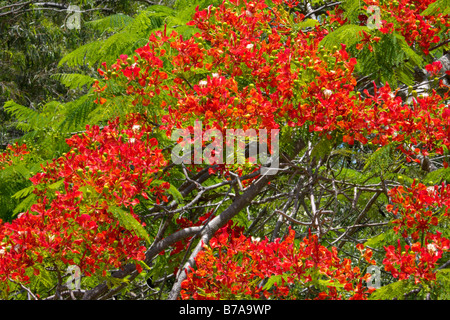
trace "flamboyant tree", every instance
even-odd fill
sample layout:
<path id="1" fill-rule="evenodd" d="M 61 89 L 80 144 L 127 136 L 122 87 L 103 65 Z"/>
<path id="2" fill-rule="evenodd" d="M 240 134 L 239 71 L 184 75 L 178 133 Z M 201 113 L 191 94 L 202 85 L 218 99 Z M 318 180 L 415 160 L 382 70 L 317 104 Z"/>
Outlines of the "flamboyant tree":
<path id="1" fill-rule="evenodd" d="M 92 123 L 66 141 L 71 151 L 44 164 L 29 180 L 33 183 L 19 194 L 33 194 L 32 203 L 12 221 L 2 223 L 0 231 L 0 284 L 4 298 L 65 299 L 108 299 L 112 297 L 154 299 L 378 299 L 411 297 L 446 298 L 450 242 L 447 228 L 450 199 L 448 159 L 450 144 L 449 76 L 448 37 L 448 9 L 440 10 L 443 1 L 346 1 L 342 2 L 263 0 L 232 0 L 198 9 L 189 24 L 198 30 L 192 37 L 184 37 L 168 26 L 152 34 L 147 43 L 130 56 L 123 54 L 113 63 L 103 63 L 98 70 L 99 79 L 94 82 L 95 103 L 104 114 L 117 114 L 107 122 Z M 259 148 L 258 161 L 220 161 L 231 141 L 220 140 L 232 130 L 255 131 L 258 138 L 268 143 L 267 150 Z M 24 167 L 34 154 L 24 145 L 16 145 L 0 156 L 0 168 L 5 171 Z M 185 145 L 189 151 L 181 162 L 174 162 L 174 150 Z M 253 145 L 247 136 L 247 155 Z M 271 157 L 260 157 L 269 149 Z M 372 277 L 372 269 L 381 271 Z M 264 138 L 261 129 L 270 134 Z"/>

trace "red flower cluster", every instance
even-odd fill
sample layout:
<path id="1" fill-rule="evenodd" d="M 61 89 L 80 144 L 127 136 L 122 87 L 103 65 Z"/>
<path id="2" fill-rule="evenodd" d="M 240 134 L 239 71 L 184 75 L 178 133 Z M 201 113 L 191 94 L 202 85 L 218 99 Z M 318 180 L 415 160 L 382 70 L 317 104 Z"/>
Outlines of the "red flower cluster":
<path id="1" fill-rule="evenodd" d="M 181 298 L 186 299 L 231 299 L 288 298 L 295 299 L 295 285 L 299 285 L 303 288 L 313 285 L 323 289 L 312 294 L 313 299 L 365 299 L 373 289 L 368 289 L 362 282 L 368 278 L 369 274 L 363 275 L 360 269 L 352 265 L 350 259 L 339 259 L 336 248 L 328 249 L 318 243 L 318 237 L 311 235 L 296 245 L 294 230 L 290 230 L 289 234 L 283 241 L 279 239 L 274 242 L 270 242 L 266 239 L 261 241 L 244 236 L 239 228 L 232 228 L 230 223 L 223 227 L 202 251 L 196 256 L 196 268 L 187 274 L 187 278 L 182 284 Z M 370 249 L 364 251 L 362 245 L 359 246 L 365 260 L 370 263 L 375 263 L 371 259 L 372 253 Z M 280 281 L 276 281 L 271 288 L 265 287 L 263 281 L 277 276 Z"/>

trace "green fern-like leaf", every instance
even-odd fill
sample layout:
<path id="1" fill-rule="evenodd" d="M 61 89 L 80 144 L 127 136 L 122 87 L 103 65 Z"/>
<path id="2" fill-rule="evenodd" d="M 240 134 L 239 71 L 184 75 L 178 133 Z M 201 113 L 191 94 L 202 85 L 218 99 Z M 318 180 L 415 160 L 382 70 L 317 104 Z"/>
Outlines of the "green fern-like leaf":
<path id="1" fill-rule="evenodd" d="M 367 176 L 356 170 L 348 168 L 343 168 L 340 172 L 340 173 L 337 177 L 338 179 L 351 182 L 357 183 L 361 183 L 367 180 Z"/>
<path id="2" fill-rule="evenodd" d="M 344 11 L 344 17 L 350 19 L 350 21 L 353 21 L 357 16 L 358 15 L 361 8 L 361 4 L 360 0 L 346 0 L 345 2 L 344 0 L 340 6 Z"/>
<path id="3" fill-rule="evenodd" d="M 436 274 L 436 278 L 439 283 L 440 283 L 439 290 L 441 291 L 439 295 L 439 299 L 446 300 L 450 299 L 450 269 L 446 268 L 447 269 L 442 269 L 437 271 Z"/>
<path id="4" fill-rule="evenodd" d="M 133 98 L 132 96 L 119 96 L 121 95 L 109 98 L 106 103 L 99 108 L 94 108 L 90 113 L 86 115 L 86 119 L 89 119 L 89 123 L 100 123 L 108 120 L 112 118 L 119 117 L 131 112 L 131 108 L 133 108 L 132 102 Z"/>
<path id="5" fill-rule="evenodd" d="M 32 193 L 27 196 L 14 208 L 13 212 L 13 216 L 15 216 L 30 209 L 33 204 L 36 203 L 37 196 L 36 195 Z"/>
<path id="6" fill-rule="evenodd" d="M 7 167 L 0 171 L 0 178 L 4 181 L 19 176 L 23 177 L 25 179 L 31 178 L 31 174 L 29 169 L 24 166 L 26 165 L 20 164 L 18 165 L 12 165 Z"/>
<path id="7" fill-rule="evenodd" d="M 397 81 L 402 83 L 408 86 L 412 86 L 414 83 L 414 68 L 412 64 L 408 62 L 407 62 L 403 64 L 394 69 L 394 74 Z"/>
<path id="8" fill-rule="evenodd" d="M 318 144 L 314 147 L 311 153 L 311 157 L 322 157 L 330 153 L 332 149 L 333 143 L 333 141 L 324 136 L 325 137 L 322 137 Z"/>
<path id="9" fill-rule="evenodd" d="M 49 123 L 49 119 L 44 116 L 39 112 L 30 108 L 20 105 L 11 100 L 4 103 L 4 110 L 15 117 L 18 122 L 16 126 L 20 129 L 24 131 L 29 131 L 38 129 L 44 126 Z"/>
<path id="10" fill-rule="evenodd" d="M 125 27 L 134 21 L 133 17 L 120 13 L 114 14 L 100 19 L 89 21 L 85 23 L 85 26 L 98 30 L 102 32 L 106 32 L 117 31 Z"/>
<path id="11" fill-rule="evenodd" d="M 413 50 L 408 44 L 405 39 L 401 34 L 395 33 L 394 34 L 394 35 L 398 41 L 399 44 L 402 50 L 408 59 L 412 61 L 415 65 L 420 67 L 422 66 L 424 61 L 422 57 Z"/>
<path id="12" fill-rule="evenodd" d="M 84 127 L 91 112 L 99 106 L 94 103 L 95 99 L 93 95 L 88 94 L 83 96 L 78 99 L 66 104 L 68 110 L 66 115 L 59 125 L 57 129 L 61 131 L 70 130 L 75 130 Z"/>
<path id="13" fill-rule="evenodd" d="M 59 61 L 59 66 L 66 64 L 72 67 L 86 63 L 94 66 L 101 62 L 105 62 L 108 64 L 113 64 L 121 54 L 125 54 L 132 55 L 137 48 L 148 42 L 148 37 L 152 31 L 156 30 L 164 25 L 166 17 L 173 14 L 173 9 L 161 6 L 152 6 L 147 10 L 142 12 L 131 20 L 124 18 L 123 29 L 104 40 L 99 40 L 83 45 L 65 56 Z M 94 25 L 100 27 L 119 19 L 116 15 L 116 18 L 102 19 L 104 21 L 90 22 Z"/>
<path id="14" fill-rule="evenodd" d="M 374 152 L 372 154 L 367 160 L 364 169 L 365 172 L 369 172 L 376 173 L 385 172 L 394 161 L 392 153 L 393 151 L 393 146 L 389 144 L 380 148 Z"/>
<path id="15" fill-rule="evenodd" d="M 371 295 L 369 299 L 372 300 L 391 300 L 395 298 L 402 300 L 404 299 L 404 294 L 409 292 L 415 288 L 411 283 L 405 280 L 401 280 L 384 286 L 378 289 L 373 293 Z"/>
<path id="16" fill-rule="evenodd" d="M 105 40 L 96 40 L 98 41 L 91 42 L 81 46 L 63 57 L 58 64 L 59 68 L 65 64 L 70 67 L 76 67 L 74 66 L 84 65 L 85 63 L 89 63 L 93 65 L 102 57 L 98 54 Z"/>
<path id="17" fill-rule="evenodd" d="M 30 186 L 20 190 L 14 194 L 13 193 L 12 198 L 17 199 L 21 199 L 28 196 L 30 194 L 34 191 L 36 187 L 33 185 L 31 186 Z"/>
<path id="18" fill-rule="evenodd" d="M 312 19 L 307 19 L 304 21 L 302 21 L 298 23 L 295 27 L 297 28 L 295 29 L 302 29 L 314 27 L 319 24 L 320 24 L 318 20 Z"/>
<path id="19" fill-rule="evenodd" d="M 431 15 L 438 13 L 442 13 L 444 15 L 450 14 L 450 0 L 437 0 L 429 5 L 421 14 L 422 16 Z"/>

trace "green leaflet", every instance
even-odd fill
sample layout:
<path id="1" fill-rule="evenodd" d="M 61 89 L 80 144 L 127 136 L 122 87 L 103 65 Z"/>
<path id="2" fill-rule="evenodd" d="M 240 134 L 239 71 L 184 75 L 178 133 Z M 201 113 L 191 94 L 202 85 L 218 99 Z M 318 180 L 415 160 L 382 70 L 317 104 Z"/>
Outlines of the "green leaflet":
<path id="1" fill-rule="evenodd" d="M 450 183 L 450 167 L 448 168 L 441 168 L 437 170 L 431 172 L 427 174 L 423 181 L 426 184 L 437 184 L 443 181 L 447 183 Z"/>
<path id="2" fill-rule="evenodd" d="M 327 287 L 343 288 L 344 286 L 345 285 L 338 282 L 339 281 L 325 280 L 319 279 L 318 281 L 319 285 Z"/>
<path id="3" fill-rule="evenodd" d="M 287 280 L 288 274 L 284 274 L 280 275 L 275 275 L 270 277 L 266 283 L 263 288 L 263 290 L 270 290 L 275 283 L 278 285 L 281 285 L 283 278 L 286 282 Z"/>
<path id="4" fill-rule="evenodd" d="M 137 48 L 143 46 L 147 43 L 151 33 L 166 28 L 168 34 L 173 30 L 186 36 L 190 36 L 197 31 L 194 27 L 186 25 L 195 12 L 197 5 L 200 9 L 208 7 L 212 2 L 208 0 L 200 1 L 181 1 L 172 8 L 160 5 L 150 6 L 132 18 L 123 14 L 116 14 L 100 19 L 86 22 L 86 26 L 105 32 L 114 32 L 110 36 L 86 44 L 65 55 L 58 63 L 59 67 L 66 65 L 70 67 L 87 66 L 95 68 L 102 62 L 106 62 L 108 66 L 116 62 L 121 54 L 134 55 Z M 88 93 L 71 102 L 65 103 L 63 112 L 57 112 L 60 116 L 55 128 L 58 132 L 68 132 L 82 130 L 86 124 L 99 123 L 106 120 L 129 112 L 132 105 L 129 96 L 119 92 L 114 94 L 115 98 L 109 98 L 105 104 L 100 106 L 94 103 L 96 96 L 90 87 Z M 95 79 L 80 73 L 67 74 L 61 73 L 54 76 L 63 84 L 72 89 L 80 88 L 84 86 L 90 86 Z M 20 124 L 28 131 L 28 121 Z M 109 83 L 108 90 L 114 89 L 114 83 Z M 100 86 L 104 85 L 100 80 Z"/>
<path id="5" fill-rule="evenodd" d="M 385 232 L 367 240 L 364 244 L 365 246 L 374 247 L 380 242 L 381 242 L 385 239 L 386 235 Z"/>
<path id="6" fill-rule="evenodd" d="M 409 292 L 415 288 L 413 284 L 405 280 L 399 280 L 401 281 L 394 282 L 385 286 L 383 286 L 375 291 L 369 298 L 369 300 L 391 300 L 395 298 L 402 300 L 404 299 L 404 294 Z"/>
<path id="7" fill-rule="evenodd" d="M 20 214 L 18 213 L 24 212 L 30 209 L 33 204 L 34 204 L 37 197 L 34 193 L 32 193 L 36 188 L 35 184 L 20 190 L 14 194 L 13 193 L 12 198 L 17 200 L 21 200 L 21 202 L 14 208 L 13 213 L 15 215 Z M 51 190 L 56 190 L 62 185 L 64 180 L 62 179 L 54 183 L 47 186 L 45 187 Z"/>
<path id="8" fill-rule="evenodd" d="M 358 183 L 361 183 L 367 180 L 367 176 L 353 169 L 349 168 L 343 168 L 337 178 L 346 181 Z"/>
<path id="9" fill-rule="evenodd" d="M 85 25 L 97 30 L 105 32 L 113 31 L 117 31 L 123 28 L 131 23 L 131 22 L 135 20 L 131 17 L 122 13 L 118 13 L 99 19 L 86 22 Z"/>
<path id="10" fill-rule="evenodd" d="M 120 225 L 127 229 L 127 230 L 135 232 L 135 234 L 144 239 L 149 243 L 150 243 L 150 239 L 148 234 L 147 232 L 140 222 L 139 222 L 128 212 L 120 208 L 115 206 L 108 207 L 110 211 L 114 216 L 119 221 Z"/>
<path id="11" fill-rule="evenodd" d="M 302 21 L 295 25 L 297 26 L 294 26 L 298 29 L 303 29 L 311 27 L 315 27 L 316 25 L 320 24 L 318 20 L 312 19 L 307 19 L 304 21 Z"/>
<path id="12" fill-rule="evenodd" d="M 446 300 L 450 299 L 450 268 L 445 268 L 447 269 L 441 269 L 436 271 L 436 277 L 437 281 L 442 285 L 438 289 L 443 291 L 439 294 L 440 299 Z"/>
<path id="13" fill-rule="evenodd" d="M 89 22 L 93 28 L 107 28 L 112 25 L 121 30 L 120 31 L 103 40 L 96 41 L 83 45 L 65 56 L 59 61 L 58 67 L 63 65 L 74 66 L 81 65 L 88 63 L 95 66 L 96 64 L 104 61 L 108 64 L 114 63 L 121 54 L 126 54 L 131 55 L 135 53 L 134 50 L 148 42 L 148 37 L 152 31 L 156 30 L 164 26 L 166 17 L 174 14 L 171 8 L 164 8 L 161 6 L 152 6 L 147 10 L 142 12 L 133 18 L 130 17 L 126 18 L 119 15 Z"/>
<path id="14" fill-rule="evenodd" d="M 66 64 L 70 67 L 74 67 L 79 65 L 83 65 L 87 62 L 95 62 L 101 57 L 97 54 L 103 44 L 105 40 L 100 40 L 88 43 L 79 47 L 73 51 L 63 57 L 58 64 L 58 68 Z"/>
<path id="15" fill-rule="evenodd" d="M 94 103 L 95 97 L 92 95 L 84 95 L 79 98 L 66 104 L 67 112 L 64 118 L 58 126 L 58 131 L 63 131 L 73 129 L 83 128 L 91 112 L 99 106 Z"/>
<path id="16" fill-rule="evenodd" d="M 394 70 L 394 75 L 397 81 L 398 81 L 405 84 L 405 85 L 409 86 L 414 84 L 414 76 L 413 78 L 414 72 L 414 68 L 412 64 L 406 61 L 404 65 L 400 65 L 396 68 Z"/>
<path id="17" fill-rule="evenodd" d="M 438 13 L 438 12 L 444 14 L 442 15 L 450 14 L 450 0 L 438 0 L 435 2 L 430 4 L 421 14 L 422 16 L 431 15 Z"/>
<path id="18" fill-rule="evenodd" d="M 334 45 L 340 47 L 340 43 L 350 46 L 355 44 L 359 42 L 360 38 L 360 34 L 363 30 L 367 32 L 370 31 L 369 27 L 349 24 L 348 25 L 344 25 L 338 28 L 324 37 L 320 43 L 321 46 L 322 44 L 325 48 L 332 49 Z"/>
<path id="19" fill-rule="evenodd" d="M 54 285 L 55 281 L 57 281 L 56 276 L 54 275 L 46 269 L 46 265 L 44 264 L 36 264 L 32 267 L 34 268 L 27 268 L 29 269 L 25 272 L 30 278 L 31 282 L 31 286 L 36 290 L 43 290 L 47 291 L 51 289 Z M 38 275 L 33 274 L 34 269 L 40 270 Z"/>
<path id="20" fill-rule="evenodd" d="M 393 156 L 393 145 L 389 144 L 382 147 L 377 150 L 368 158 L 364 167 L 364 172 L 370 172 L 374 173 L 385 172 L 391 166 L 394 161 Z"/>
<path id="21" fill-rule="evenodd" d="M 47 187 L 52 190 L 56 190 L 63 184 L 64 180 L 65 179 L 61 179 L 52 184 Z"/>
<path id="22" fill-rule="evenodd" d="M 324 136 L 313 149 L 311 153 L 311 157 L 323 157 L 327 155 L 332 151 L 333 145 L 333 140 L 329 139 L 325 136 Z"/>
<path id="23" fill-rule="evenodd" d="M 102 105 L 98 105 L 94 103 L 91 103 L 90 106 L 88 104 L 86 111 L 93 110 L 88 113 L 83 114 L 84 119 L 89 120 L 89 123 L 102 123 L 102 121 L 106 121 L 119 115 L 125 115 L 131 111 L 133 97 L 128 95 L 125 96 L 119 95 L 114 97 L 107 99 L 106 103 Z"/>
<path id="24" fill-rule="evenodd" d="M 14 216 L 20 214 L 18 213 L 24 212 L 30 209 L 31 207 L 35 202 L 37 198 L 38 197 L 34 194 L 32 193 L 25 197 L 15 208 L 14 207 L 13 214 Z"/>
<path id="25" fill-rule="evenodd" d="M 340 6 L 344 11 L 344 17 L 352 19 L 356 18 L 356 17 L 363 8 L 361 4 L 360 0 L 344 0 Z"/>
<path id="26" fill-rule="evenodd" d="M 17 199 L 17 200 L 28 196 L 29 194 L 33 192 L 36 187 L 33 185 L 31 186 L 30 186 L 20 190 L 13 195 L 12 194 L 12 198 Z"/>
<path id="27" fill-rule="evenodd" d="M 417 66 L 421 67 L 423 63 L 423 58 L 412 49 L 408 44 L 405 39 L 401 34 L 395 33 L 393 34 L 397 40 L 397 42 L 406 56 L 408 58 Z"/>
<path id="28" fill-rule="evenodd" d="M 20 164 L 18 165 L 14 165 L 7 167 L 1 171 L 0 172 L 0 179 L 4 181 L 7 179 L 14 178 L 18 174 L 24 178 L 25 180 L 31 177 L 31 173 L 29 169 L 24 166 L 26 165 Z"/>

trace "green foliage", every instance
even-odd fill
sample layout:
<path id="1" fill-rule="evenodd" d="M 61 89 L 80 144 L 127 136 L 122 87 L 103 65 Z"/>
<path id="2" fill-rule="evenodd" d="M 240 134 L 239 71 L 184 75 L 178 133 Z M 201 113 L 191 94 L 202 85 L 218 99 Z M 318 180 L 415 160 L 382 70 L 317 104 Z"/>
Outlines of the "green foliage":
<path id="1" fill-rule="evenodd" d="M 320 23 L 317 20 L 313 19 L 306 19 L 306 20 L 299 22 L 296 26 L 296 28 L 300 30 L 302 29 L 314 27 Z"/>
<path id="2" fill-rule="evenodd" d="M 59 66 L 66 64 L 71 67 L 87 64 L 91 66 L 97 66 L 100 62 L 105 62 L 109 65 L 115 62 L 118 57 L 122 54 L 126 54 L 130 55 L 134 53 L 134 50 L 145 44 L 148 40 L 148 38 L 152 32 L 164 26 L 165 18 L 173 14 L 173 10 L 169 8 L 161 6 L 152 6 L 135 17 L 122 18 L 122 24 L 119 24 L 117 15 L 93 21 L 87 25 L 103 32 L 110 31 L 112 23 L 116 28 L 117 32 L 105 39 L 88 43 L 80 47 L 63 57 L 59 62 Z M 116 26 L 121 25 L 121 28 Z"/>
<path id="3" fill-rule="evenodd" d="M 39 141 L 39 148 L 36 150 L 41 160 L 44 159 L 51 159 L 56 155 L 61 153 L 68 148 L 65 142 L 65 135 L 57 129 L 59 121 L 62 121 L 66 106 L 56 101 L 51 101 L 41 106 L 40 111 L 34 110 L 18 104 L 12 101 L 5 102 L 4 111 L 16 118 L 15 127 L 25 133 L 20 139 L 21 143 Z"/>
<path id="4" fill-rule="evenodd" d="M 75 100 L 71 102 L 68 102 L 65 106 L 66 108 L 63 120 L 58 124 L 58 130 L 62 131 L 66 131 L 81 129 L 88 120 L 90 112 L 99 106 L 94 103 L 95 97 L 91 94 L 86 94 Z"/>
<path id="5" fill-rule="evenodd" d="M 345 10 L 344 11 L 344 17 L 350 20 L 351 21 L 356 21 L 358 14 L 360 14 L 362 9 L 360 0 L 345 0 L 347 1 L 343 1 L 342 5 L 340 7 Z"/>
<path id="6" fill-rule="evenodd" d="M 362 183 L 367 180 L 368 176 L 367 176 L 360 172 L 356 170 L 349 168 L 343 168 L 341 172 L 335 177 L 338 179 L 350 182 L 358 183 Z"/>
<path id="7" fill-rule="evenodd" d="M 12 197 L 25 187 L 29 186 L 30 182 L 26 180 L 29 179 L 31 175 L 31 171 L 22 164 L 15 165 L 9 166 L 4 169 L 0 171 L 0 219 L 6 221 L 10 221 L 14 215 L 15 209 L 20 202 L 18 198 Z"/>
<path id="8" fill-rule="evenodd" d="M 327 138 L 326 136 L 323 136 L 313 149 L 311 153 L 311 157 L 319 157 L 317 158 L 323 157 L 329 154 L 332 150 L 333 144 L 334 144 L 332 140 Z"/>
<path id="9" fill-rule="evenodd" d="M 288 277 L 287 274 L 284 274 L 280 275 L 275 275 L 270 277 L 265 284 L 263 288 L 265 290 L 269 290 L 275 285 L 277 285 L 278 286 L 282 284 L 282 282 L 288 280 L 287 277 Z"/>
<path id="10" fill-rule="evenodd" d="M 364 244 L 366 246 L 373 248 L 377 248 L 382 249 L 384 245 L 390 244 L 396 239 L 396 235 L 395 234 L 391 228 L 390 228 L 384 232 L 377 235 L 368 239 L 367 240 Z"/>
<path id="11" fill-rule="evenodd" d="M 88 86 L 90 85 L 96 80 L 89 76 L 81 74 L 69 74 L 57 73 L 52 76 L 52 77 L 59 80 L 62 84 L 71 89 L 79 89 L 83 87 L 84 86 Z"/>
<path id="12" fill-rule="evenodd" d="M 348 49 L 358 60 L 356 67 L 357 73 L 366 75 L 370 75 L 371 79 L 384 83 L 388 82 L 393 87 L 397 86 L 401 84 L 410 85 L 414 84 L 414 67 L 422 68 L 424 64 L 424 57 L 420 54 L 416 53 L 406 42 L 404 37 L 400 34 L 395 32 L 385 34 L 376 29 L 370 29 L 366 26 L 361 26 L 354 24 L 346 24 L 337 28 L 330 33 L 321 41 L 321 45 L 329 49 L 335 46 L 339 47 L 341 43 L 346 44 Z M 358 23 L 357 15 L 364 13 L 361 4 L 358 0 L 348 0 L 343 2 L 340 8 L 344 10 L 343 16 L 353 23 Z M 371 42 L 372 50 L 369 50 L 367 45 L 361 50 L 356 49 L 356 45 L 362 38 L 362 31 L 364 31 L 372 36 L 378 36 L 380 40 Z M 430 7 L 436 8 L 448 0 L 434 2 Z"/>
<path id="13" fill-rule="evenodd" d="M 356 69 L 358 73 L 365 74 L 373 74 L 373 79 L 384 83 L 388 82 L 393 87 L 399 86 L 399 82 L 410 85 L 414 82 L 414 67 L 422 67 L 423 63 L 423 58 L 413 50 L 406 42 L 402 35 L 396 33 L 392 34 L 378 34 L 380 40 L 372 45 L 373 49 L 372 53 L 367 47 L 358 52 L 353 49 L 358 59 L 358 63 Z"/>
<path id="14" fill-rule="evenodd" d="M 326 48 L 331 49 L 335 46 L 340 47 L 341 43 L 345 44 L 349 47 L 358 43 L 361 38 L 360 33 L 363 31 L 370 31 L 369 27 L 350 24 L 346 24 L 339 27 L 324 37 L 320 43 L 322 45 Z"/>

